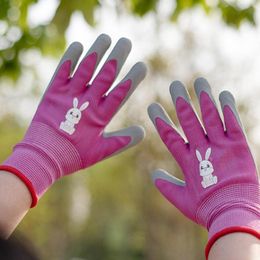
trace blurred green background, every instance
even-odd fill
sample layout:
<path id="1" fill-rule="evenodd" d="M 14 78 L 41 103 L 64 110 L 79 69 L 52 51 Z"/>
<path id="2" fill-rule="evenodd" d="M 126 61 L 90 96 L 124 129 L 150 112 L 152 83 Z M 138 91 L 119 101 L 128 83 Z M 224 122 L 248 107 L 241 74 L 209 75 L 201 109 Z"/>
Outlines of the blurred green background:
<path id="1" fill-rule="evenodd" d="M 176 119 L 168 92 L 170 81 L 176 79 L 182 80 L 188 86 L 192 99 L 195 95 L 191 87 L 195 77 L 202 75 L 212 83 L 214 94 L 225 88 L 233 91 L 238 101 L 239 108 L 254 154 L 258 157 L 259 145 L 259 94 L 260 77 L 258 72 L 260 63 L 259 1 L 179 0 L 91 0 L 87 1 L 81 0 L 0 0 L 0 159 L 4 160 L 11 152 L 13 145 L 21 139 L 35 111 L 42 94 L 66 46 L 71 42 L 77 40 L 82 42 L 86 50 L 101 32 L 111 35 L 114 43 L 121 36 L 129 37 L 133 43 L 133 51 L 119 78 L 138 60 L 146 61 L 150 73 L 109 127 L 114 130 L 134 124 L 142 124 L 146 129 L 147 137 L 139 146 L 79 173 L 60 180 L 50 189 L 40 201 L 37 207 L 30 211 L 13 235 L 21 234 L 29 239 L 36 249 L 41 259 L 136 260 L 142 259 L 153 260 L 187 259 L 192 260 L 204 259 L 204 249 L 207 239 L 207 232 L 187 219 L 165 200 L 153 186 L 150 177 L 150 172 L 157 167 L 161 167 L 182 178 L 180 170 L 160 140 L 150 122 L 146 113 L 147 106 L 154 101 L 162 103 L 177 125 Z"/>

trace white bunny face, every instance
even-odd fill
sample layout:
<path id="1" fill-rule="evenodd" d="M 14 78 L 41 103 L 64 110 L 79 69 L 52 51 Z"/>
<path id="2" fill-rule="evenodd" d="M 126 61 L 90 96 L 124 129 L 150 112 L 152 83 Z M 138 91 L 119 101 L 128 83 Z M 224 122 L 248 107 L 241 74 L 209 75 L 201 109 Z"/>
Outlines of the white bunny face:
<path id="1" fill-rule="evenodd" d="M 70 111 L 69 109 L 66 115 L 66 119 L 73 124 L 77 124 L 80 121 L 81 117 L 81 111 L 79 109 L 75 108 L 71 108 Z"/>
<path id="2" fill-rule="evenodd" d="M 214 171 L 213 166 L 211 162 L 206 160 L 202 160 L 204 161 L 201 161 L 199 165 L 200 169 L 200 176 L 206 176 L 212 174 Z"/>

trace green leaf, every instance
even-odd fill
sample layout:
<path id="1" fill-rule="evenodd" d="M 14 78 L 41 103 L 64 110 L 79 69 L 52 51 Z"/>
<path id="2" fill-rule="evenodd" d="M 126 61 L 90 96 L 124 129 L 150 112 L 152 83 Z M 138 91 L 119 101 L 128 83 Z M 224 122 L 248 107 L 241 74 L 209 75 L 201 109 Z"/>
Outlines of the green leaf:
<path id="1" fill-rule="evenodd" d="M 242 9 L 235 5 L 233 5 L 229 4 L 224 1 L 220 1 L 219 5 L 218 6 L 221 11 L 222 17 L 225 22 L 229 25 L 236 27 L 236 28 L 240 26 L 243 21 L 246 21 L 252 24 L 252 25 L 256 25 L 255 18 L 255 7 L 253 6 L 249 6 L 248 8 Z"/>
<path id="2" fill-rule="evenodd" d="M 60 4 L 57 9 L 55 15 L 52 20 L 50 24 L 50 29 L 53 33 L 55 29 L 56 30 L 55 34 L 61 34 L 59 35 L 65 34 L 65 32 L 69 24 L 72 13 L 75 11 L 75 6 L 73 1 L 64 0 L 60 2 Z"/>
<path id="3" fill-rule="evenodd" d="M 176 7 L 171 16 L 171 20 L 174 22 L 176 22 L 180 14 L 185 11 L 201 4 L 205 11 L 207 5 L 205 1 L 203 0 L 188 0 L 186 1 L 176 0 Z"/>
<path id="4" fill-rule="evenodd" d="M 8 0 L 0 0 L 0 19 L 4 19 L 2 20 L 6 19 L 8 12 L 8 11 L 10 8 L 10 1 Z"/>
<path id="5" fill-rule="evenodd" d="M 81 6 L 77 9 L 81 10 L 86 21 L 89 25 L 93 26 L 95 25 L 94 12 L 97 7 L 100 6 L 98 0 L 91 0 L 89 1 L 83 1 L 84 3 L 84 7 Z"/>
<path id="6" fill-rule="evenodd" d="M 151 11 L 156 11 L 156 7 L 158 2 L 160 2 L 157 0 L 130 0 L 130 5 L 131 11 L 135 14 L 140 16 L 144 16 L 146 14 Z"/>
<path id="7" fill-rule="evenodd" d="M 38 2 L 38 0 L 22 0 L 24 1 L 19 1 L 20 3 L 15 6 L 11 7 L 14 8 L 19 8 L 20 14 L 18 21 L 20 27 L 24 29 L 28 29 L 28 25 L 27 21 L 28 11 L 29 6 Z"/>

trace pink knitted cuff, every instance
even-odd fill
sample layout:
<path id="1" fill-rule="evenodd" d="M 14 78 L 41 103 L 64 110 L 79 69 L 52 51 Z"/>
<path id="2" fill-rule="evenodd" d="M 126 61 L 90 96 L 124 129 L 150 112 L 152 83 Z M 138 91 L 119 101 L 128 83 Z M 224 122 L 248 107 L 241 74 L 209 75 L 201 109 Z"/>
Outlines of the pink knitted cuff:
<path id="1" fill-rule="evenodd" d="M 209 238 L 224 229 L 228 228 L 232 226 L 238 226 L 251 228 L 256 230 L 260 230 L 260 186 L 256 184 L 241 183 L 229 185 L 219 189 L 206 198 L 201 204 L 197 211 L 196 218 L 197 222 L 202 225 L 206 227 L 209 231 Z"/>
<path id="2" fill-rule="evenodd" d="M 26 136 L 22 142 L 15 146 L 14 150 L 11 156 L 3 163 L 2 167 L 9 167 L 9 169 L 14 169 L 23 175 L 25 179 L 29 180 L 38 198 L 40 198 L 48 188 L 50 186 L 59 178 L 72 171 L 82 168 L 81 158 L 73 145 L 66 139 L 48 126 L 37 122 L 33 122 L 27 132 Z M 44 135 L 44 138 L 39 138 Z"/>
<path id="3" fill-rule="evenodd" d="M 260 185 L 254 184 L 240 183 L 242 184 L 234 184 L 222 188 L 213 193 L 203 201 L 197 212 L 197 222 L 208 228 L 209 232 L 209 240 L 205 252 L 207 257 L 212 246 L 217 239 L 229 233 L 238 232 L 245 232 L 259 237 L 260 231 Z M 208 216 L 206 220 L 203 216 Z"/>

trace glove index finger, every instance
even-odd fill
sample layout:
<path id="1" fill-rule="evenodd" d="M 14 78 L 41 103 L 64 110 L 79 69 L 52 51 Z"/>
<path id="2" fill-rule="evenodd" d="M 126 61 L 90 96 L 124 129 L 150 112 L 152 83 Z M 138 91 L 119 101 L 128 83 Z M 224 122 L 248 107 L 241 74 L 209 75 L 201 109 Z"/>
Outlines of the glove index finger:
<path id="1" fill-rule="evenodd" d="M 81 43 L 79 42 L 74 42 L 69 45 L 69 46 L 62 57 L 56 69 L 52 79 L 51 81 L 53 80 L 59 70 L 59 69 L 64 62 L 68 60 L 72 61 L 71 62 L 71 74 L 72 74 L 76 66 L 83 51 L 83 47 Z"/>
<path id="2" fill-rule="evenodd" d="M 68 77 L 72 74 L 74 70 L 83 51 L 83 47 L 81 43 L 79 42 L 74 42 L 69 45 L 69 46 L 60 60 L 52 77 L 49 84 L 46 89 L 44 95 L 43 95 L 41 100 L 43 100 L 44 97 L 48 89 L 49 89 L 57 75 L 67 78 Z"/>
<path id="3" fill-rule="evenodd" d="M 174 125 L 170 118 L 169 117 L 167 113 L 162 106 L 158 103 L 152 103 L 148 108 L 148 114 L 151 120 L 158 131 L 160 130 L 157 128 L 156 119 L 159 118 L 163 120 L 165 122 L 170 126 L 174 127 Z"/>

